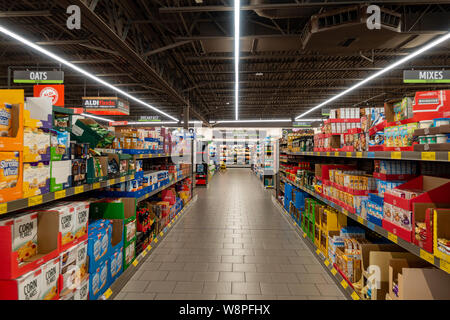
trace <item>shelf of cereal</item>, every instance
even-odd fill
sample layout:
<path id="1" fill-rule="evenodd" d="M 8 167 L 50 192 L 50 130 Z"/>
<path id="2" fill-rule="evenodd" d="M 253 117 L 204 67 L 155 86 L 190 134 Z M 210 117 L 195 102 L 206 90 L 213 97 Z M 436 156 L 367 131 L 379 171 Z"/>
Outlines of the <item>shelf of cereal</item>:
<path id="1" fill-rule="evenodd" d="M 22 170 L 23 156 L 23 120 L 24 94 L 24 90 L 0 90 L 0 203 L 15 200 L 22 197 L 22 178 L 23 174 Z"/>

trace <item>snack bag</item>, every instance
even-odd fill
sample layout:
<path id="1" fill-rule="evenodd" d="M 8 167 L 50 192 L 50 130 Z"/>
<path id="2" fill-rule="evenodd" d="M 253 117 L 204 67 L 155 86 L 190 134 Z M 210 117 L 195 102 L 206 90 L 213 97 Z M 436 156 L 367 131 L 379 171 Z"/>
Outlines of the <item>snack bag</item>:
<path id="1" fill-rule="evenodd" d="M 18 181 L 19 173 L 19 152 L 0 152 L 0 189 L 6 189 L 15 187 Z"/>
<path id="2" fill-rule="evenodd" d="M 2 105 L 0 105 L 0 136 L 3 137 L 7 137 L 12 135 L 11 132 L 11 115 L 12 105 L 10 104 L 5 103 Z"/>

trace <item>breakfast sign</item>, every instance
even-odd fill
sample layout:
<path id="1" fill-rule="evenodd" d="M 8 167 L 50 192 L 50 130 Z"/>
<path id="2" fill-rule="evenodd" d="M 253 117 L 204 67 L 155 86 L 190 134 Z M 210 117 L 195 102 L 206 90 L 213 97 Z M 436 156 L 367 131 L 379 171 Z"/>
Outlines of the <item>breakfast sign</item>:
<path id="1" fill-rule="evenodd" d="M 83 107 L 87 113 L 99 115 L 129 115 L 129 103 L 124 100 L 117 97 L 83 97 Z"/>

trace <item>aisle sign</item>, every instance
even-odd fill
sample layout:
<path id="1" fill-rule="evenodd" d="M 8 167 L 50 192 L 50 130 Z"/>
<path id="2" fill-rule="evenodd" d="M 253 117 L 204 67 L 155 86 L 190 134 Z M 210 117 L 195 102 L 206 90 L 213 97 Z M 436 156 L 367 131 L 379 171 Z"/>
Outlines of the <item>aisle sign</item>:
<path id="1" fill-rule="evenodd" d="M 450 70 L 403 70 L 403 82 L 406 83 L 450 83 Z"/>
<path id="2" fill-rule="evenodd" d="M 13 83 L 43 83 L 62 84 L 64 81 L 64 71 L 14 71 L 13 76 Z"/>
<path id="3" fill-rule="evenodd" d="M 126 101 L 117 97 L 83 97 L 82 99 L 84 108 L 87 113 L 99 115 L 129 115 L 129 103 Z"/>

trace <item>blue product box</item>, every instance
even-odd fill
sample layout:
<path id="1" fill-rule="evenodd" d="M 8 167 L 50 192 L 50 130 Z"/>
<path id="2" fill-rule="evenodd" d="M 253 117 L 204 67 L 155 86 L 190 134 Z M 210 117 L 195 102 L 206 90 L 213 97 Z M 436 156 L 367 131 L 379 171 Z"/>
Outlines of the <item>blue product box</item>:
<path id="1" fill-rule="evenodd" d="M 108 273 L 109 258 L 98 265 L 94 270 L 90 271 L 89 282 L 89 300 L 97 300 L 107 289 L 109 287 L 110 281 Z"/>
<path id="2" fill-rule="evenodd" d="M 98 269 L 98 268 L 104 261 L 108 259 L 108 251 L 110 247 L 112 228 L 111 222 L 107 220 L 99 220 L 89 223 L 88 242 L 89 270 L 89 273 L 91 273 Z"/>
<path id="3" fill-rule="evenodd" d="M 115 250 L 111 253 L 111 255 L 109 259 L 109 264 L 108 268 L 109 278 L 111 284 L 122 274 L 123 270 L 123 240 L 119 243 L 121 244 L 116 246 Z"/>

